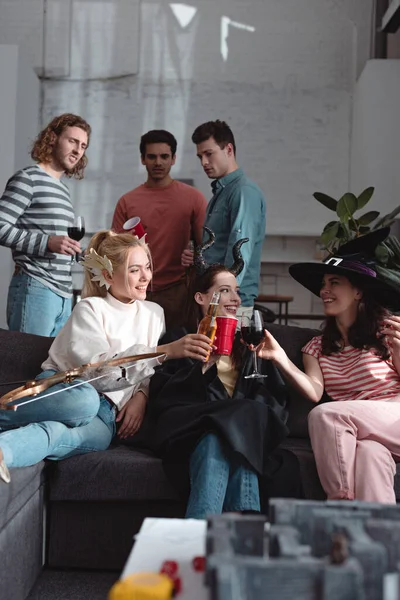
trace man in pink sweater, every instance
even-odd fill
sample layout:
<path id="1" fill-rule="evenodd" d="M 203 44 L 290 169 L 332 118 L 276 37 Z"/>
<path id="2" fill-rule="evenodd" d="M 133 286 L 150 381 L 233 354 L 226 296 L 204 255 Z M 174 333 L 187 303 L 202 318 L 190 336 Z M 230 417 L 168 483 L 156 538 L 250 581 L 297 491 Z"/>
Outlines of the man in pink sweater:
<path id="1" fill-rule="evenodd" d="M 122 232 L 124 222 L 133 217 L 139 217 L 147 235 L 146 239 L 151 249 L 154 269 L 152 291 L 148 292 L 147 299 L 156 302 L 164 308 L 167 328 L 183 325 L 187 290 L 185 269 L 181 264 L 181 255 L 191 239 L 196 245 L 201 242 L 207 202 L 203 194 L 191 186 L 172 179 L 170 171 L 175 162 L 177 143 L 175 138 L 170 132 L 163 130 L 152 130 L 142 136 L 140 146 L 141 160 L 147 171 L 147 182 L 123 195 L 117 203 L 112 223 L 112 229 L 117 232 Z"/>

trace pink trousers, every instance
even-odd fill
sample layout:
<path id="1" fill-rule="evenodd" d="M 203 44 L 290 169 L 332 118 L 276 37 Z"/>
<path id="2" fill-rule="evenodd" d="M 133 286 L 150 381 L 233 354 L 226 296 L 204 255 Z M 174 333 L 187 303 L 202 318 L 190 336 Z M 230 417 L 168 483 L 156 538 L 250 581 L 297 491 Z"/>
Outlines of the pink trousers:
<path id="1" fill-rule="evenodd" d="M 386 401 L 335 401 L 317 406 L 310 412 L 308 420 L 311 442 L 315 457 L 319 477 L 328 499 L 353 499 L 385 503 L 396 503 L 393 486 L 396 469 L 396 461 L 400 461 L 400 398 Z"/>

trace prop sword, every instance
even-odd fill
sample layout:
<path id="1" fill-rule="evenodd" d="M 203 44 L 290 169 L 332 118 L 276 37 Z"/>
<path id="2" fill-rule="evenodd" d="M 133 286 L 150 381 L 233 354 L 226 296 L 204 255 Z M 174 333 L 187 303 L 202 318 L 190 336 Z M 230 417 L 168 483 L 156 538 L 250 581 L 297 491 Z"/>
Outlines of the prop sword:
<path id="1" fill-rule="evenodd" d="M 112 359 L 95 363 L 90 363 L 65 371 L 57 373 L 47 378 L 27 381 L 24 385 L 13 390 L 0 397 L 0 409 L 11 410 L 15 410 L 20 406 L 63 392 L 63 389 L 52 391 L 47 394 L 37 397 L 40 394 L 58 383 L 71 383 L 74 379 L 84 376 L 88 371 L 92 370 L 98 372 L 104 369 L 104 373 L 97 374 L 93 377 L 70 386 L 70 388 L 93 382 L 109 376 L 113 367 L 121 367 L 121 377 L 115 379 L 111 385 L 115 389 L 122 389 L 130 386 L 134 384 L 125 379 L 125 372 L 136 365 L 124 366 L 126 364 L 165 356 L 165 354 L 160 352 L 153 352 Z M 22 402 L 15 402 L 26 397 L 31 398 Z M 110 389 L 107 391 L 114 391 Z"/>

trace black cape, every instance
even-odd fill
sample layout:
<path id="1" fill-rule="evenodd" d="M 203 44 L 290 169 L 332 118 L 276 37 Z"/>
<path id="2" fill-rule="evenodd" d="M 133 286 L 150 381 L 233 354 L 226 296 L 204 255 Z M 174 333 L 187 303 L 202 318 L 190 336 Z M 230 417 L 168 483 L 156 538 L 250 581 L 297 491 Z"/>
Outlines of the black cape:
<path id="1" fill-rule="evenodd" d="M 159 367 L 151 378 L 148 408 L 151 417 L 156 454 L 162 457 L 166 474 L 179 492 L 186 495 L 189 489 L 188 474 L 188 463 L 190 455 L 201 438 L 208 433 L 213 432 L 219 435 L 232 451 L 238 453 L 259 475 L 268 474 L 271 455 L 288 433 L 286 425 L 287 415 L 286 405 L 289 395 L 284 381 L 272 362 L 259 359 L 259 369 L 269 377 L 262 379 L 244 379 L 244 375 L 252 373 L 252 354 L 246 350 L 243 363 L 231 398 L 218 377 L 216 365 L 212 366 L 206 373 L 202 373 L 202 362 L 188 358 L 169 360 Z M 165 335 L 160 343 L 168 343 L 185 335 L 188 331 L 181 329 Z"/>

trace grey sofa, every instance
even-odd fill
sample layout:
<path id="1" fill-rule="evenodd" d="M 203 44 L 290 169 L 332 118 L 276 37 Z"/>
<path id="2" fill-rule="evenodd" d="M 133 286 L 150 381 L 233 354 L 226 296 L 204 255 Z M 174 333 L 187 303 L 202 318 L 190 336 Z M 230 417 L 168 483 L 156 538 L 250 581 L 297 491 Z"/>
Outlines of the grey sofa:
<path id="1" fill-rule="evenodd" d="M 160 460 L 139 444 L 145 430 L 132 446 L 116 444 L 106 451 L 78 456 L 59 462 L 46 461 L 29 468 L 11 469 L 12 484 L 7 485 L 0 481 L 0 554 L 2 558 L 0 573 L 0 590 L 8 590 L 7 600 L 24 600 L 33 585 L 45 561 L 52 568 L 121 569 L 132 545 L 132 539 L 146 516 L 182 517 L 185 507 L 165 477 Z M 0 382 L 12 382 L 34 378 L 47 354 L 52 339 L 0 330 Z M 312 406 L 293 391 L 291 401 L 289 421 L 290 435 L 282 446 L 295 453 L 299 460 L 304 493 L 307 498 L 324 499 L 324 494 L 319 482 L 307 433 L 307 415 Z M 314 330 L 272 324 L 268 326 L 296 364 L 301 365 L 301 347 L 315 334 Z M 1 395 L 17 385 L 3 386 L 0 390 Z"/>

